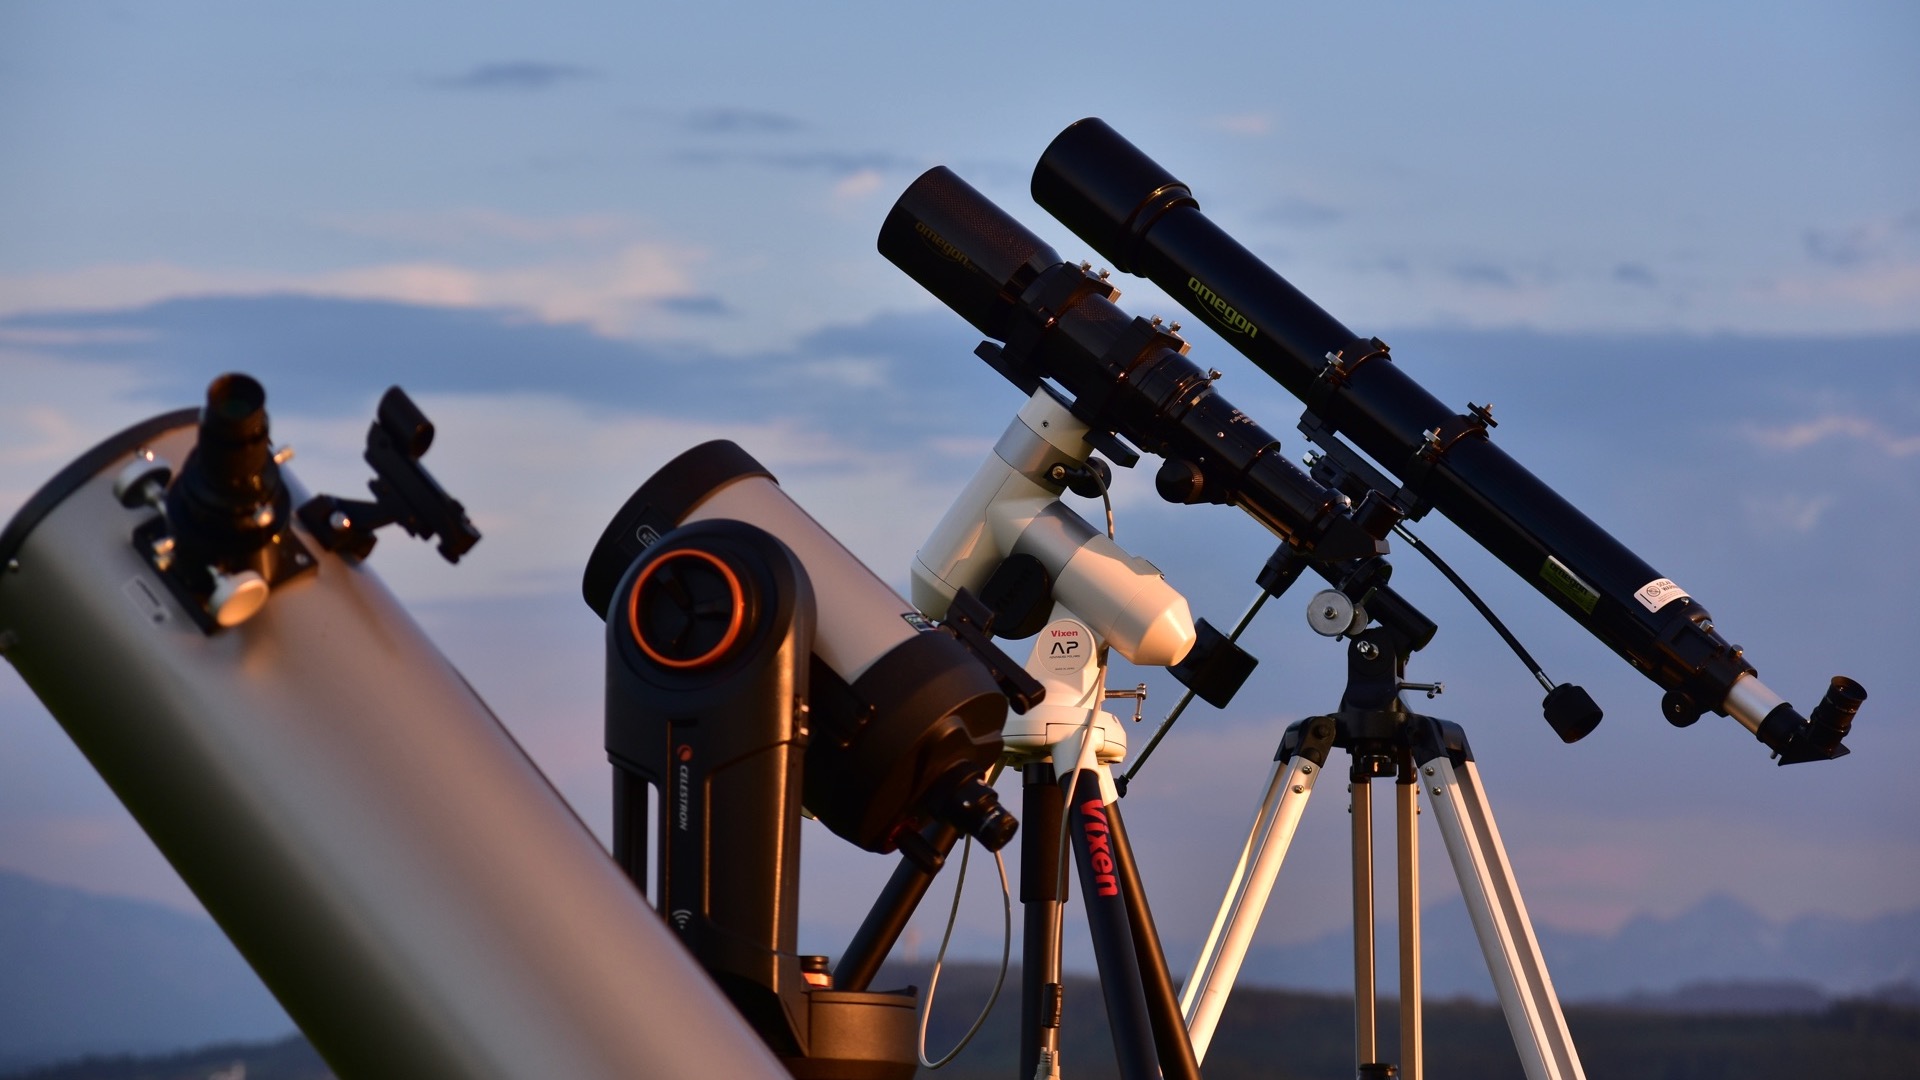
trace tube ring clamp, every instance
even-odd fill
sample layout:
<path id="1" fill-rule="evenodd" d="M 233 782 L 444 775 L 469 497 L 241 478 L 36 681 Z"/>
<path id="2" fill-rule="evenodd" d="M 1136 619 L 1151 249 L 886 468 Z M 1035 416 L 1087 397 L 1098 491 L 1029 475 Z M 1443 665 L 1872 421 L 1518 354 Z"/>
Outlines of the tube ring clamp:
<path id="1" fill-rule="evenodd" d="M 1323 404 L 1339 390 L 1362 364 L 1376 357 L 1390 358 L 1390 347 L 1376 337 L 1355 340 L 1342 348 L 1325 354 L 1326 363 L 1304 395 L 1309 411 L 1318 414 Z"/>

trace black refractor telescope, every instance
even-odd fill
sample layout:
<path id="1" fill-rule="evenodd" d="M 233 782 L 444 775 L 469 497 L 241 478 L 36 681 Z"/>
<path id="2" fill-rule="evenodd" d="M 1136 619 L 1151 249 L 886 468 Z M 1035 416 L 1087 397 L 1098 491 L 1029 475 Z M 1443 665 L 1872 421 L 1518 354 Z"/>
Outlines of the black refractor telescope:
<path id="1" fill-rule="evenodd" d="M 1292 546 L 1326 565 L 1384 554 L 1386 536 L 1399 515 L 1377 495 L 1354 506 L 1347 496 L 1323 486 L 1279 453 L 1279 441 L 1213 389 L 1218 373 L 1203 371 L 1186 357 L 1187 344 L 1158 320 L 1130 317 L 1113 302 L 1118 295 L 1101 274 L 1064 262 L 1054 250 L 944 166 L 920 176 L 899 199 L 880 228 L 879 252 L 1001 346 L 982 344 L 979 355 L 1029 395 L 1049 379 L 1073 397 L 1067 405 L 1091 430 L 1088 440 L 1124 466 L 1138 458 L 1117 436 L 1166 459 L 1156 481 L 1163 496 L 1180 503 L 1212 502 L 1238 505 Z"/>
<path id="2" fill-rule="evenodd" d="M 1436 508 L 1666 692 L 1662 706 L 1669 721 L 1685 727 L 1707 710 L 1733 716 L 1787 763 L 1836 757 L 1865 691 L 1850 679 L 1838 676 L 1808 720 L 1759 682 L 1741 650 L 1721 637 L 1706 609 L 1489 440 L 1490 410 L 1474 405 L 1463 415 L 1445 406 L 1392 362 L 1386 344 L 1350 331 L 1208 219 L 1186 186 L 1099 119 L 1085 119 L 1058 135 L 1032 175 L 1033 198 L 1120 270 L 1145 276 L 1215 327 L 1221 336 L 1309 407 L 1300 428 L 1336 462 L 1376 490 L 1394 490 L 1397 508 L 1411 517 Z M 1342 439 L 1392 471 L 1398 486 L 1373 471 Z"/>

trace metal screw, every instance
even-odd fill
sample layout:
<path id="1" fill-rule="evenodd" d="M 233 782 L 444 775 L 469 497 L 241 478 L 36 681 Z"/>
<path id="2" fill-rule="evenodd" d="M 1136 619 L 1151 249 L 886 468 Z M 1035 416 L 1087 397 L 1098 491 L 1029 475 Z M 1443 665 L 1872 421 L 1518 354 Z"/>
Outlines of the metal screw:
<path id="1" fill-rule="evenodd" d="M 1314 766 L 1310 763 L 1308 763 L 1303 765 L 1301 770 L 1303 775 L 1306 774 L 1311 774 L 1314 770 Z"/>
<path id="2" fill-rule="evenodd" d="M 265 528 L 271 525 L 276 517 L 272 505 L 261 505 L 252 516 L 251 520 L 254 527 Z"/>
<path id="3" fill-rule="evenodd" d="M 1442 789 L 1437 785 L 1430 788 L 1430 794 L 1435 797 L 1440 797 L 1442 794 Z"/>
<path id="4" fill-rule="evenodd" d="M 1430 765 L 1425 767 L 1423 771 L 1426 776 L 1434 776 L 1436 771 L 1433 766 Z"/>
<path id="5" fill-rule="evenodd" d="M 1297 784 L 1292 787 L 1293 793 L 1298 794 L 1304 793 L 1305 789 L 1304 785 Z"/>
<path id="6" fill-rule="evenodd" d="M 1363 659 L 1372 660 L 1379 656 L 1380 650 L 1370 641 L 1361 640 L 1356 645 L 1356 650 Z"/>
<path id="7" fill-rule="evenodd" d="M 1175 333 L 1179 332 L 1181 328 L 1181 324 L 1177 322 L 1171 322 L 1168 327 L 1169 331 Z"/>
<path id="8" fill-rule="evenodd" d="M 22 567 L 17 558 L 10 558 L 6 566 L 6 570 L 11 573 L 18 573 Z"/>
<path id="9" fill-rule="evenodd" d="M 279 448 L 273 454 L 272 459 L 276 465 L 284 465 L 295 458 L 295 449 L 290 445 Z"/>

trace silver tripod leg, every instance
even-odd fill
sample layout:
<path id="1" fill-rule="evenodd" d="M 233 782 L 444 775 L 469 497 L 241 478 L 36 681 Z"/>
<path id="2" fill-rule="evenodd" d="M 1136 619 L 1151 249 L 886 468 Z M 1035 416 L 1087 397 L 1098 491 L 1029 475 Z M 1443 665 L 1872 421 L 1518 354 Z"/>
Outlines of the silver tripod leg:
<path id="1" fill-rule="evenodd" d="M 1456 766 L 1445 753 L 1419 765 L 1421 784 L 1427 791 L 1526 1075 L 1531 1080 L 1584 1080 L 1584 1074 L 1473 762 L 1469 759 Z"/>
<path id="2" fill-rule="evenodd" d="M 1202 1061 L 1315 783 L 1323 769 L 1306 754 L 1300 752 L 1286 762 L 1276 762 L 1261 805 L 1209 937 L 1183 989 L 1180 1005 L 1196 1058 Z M 1330 721 L 1325 736 L 1331 739 Z"/>

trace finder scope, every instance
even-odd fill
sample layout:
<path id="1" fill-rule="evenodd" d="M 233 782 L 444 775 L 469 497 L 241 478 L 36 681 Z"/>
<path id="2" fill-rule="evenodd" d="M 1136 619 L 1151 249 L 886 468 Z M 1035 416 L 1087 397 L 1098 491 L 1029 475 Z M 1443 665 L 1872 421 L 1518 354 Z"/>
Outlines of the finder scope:
<path id="1" fill-rule="evenodd" d="M 1337 562 L 1385 553 L 1384 537 L 1398 516 L 1377 496 L 1354 509 L 1345 495 L 1324 487 L 1279 453 L 1279 441 L 1213 389 L 1217 373 L 1204 372 L 1186 357 L 1187 344 L 1157 320 L 1130 317 L 1112 302 L 1119 294 L 1099 275 L 1070 263 L 945 166 L 925 172 L 902 194 L 883 224 L 878 239 L 879 252 L 1002 347 L 982 346 L 981 356 L 1023 391 L 1033 393 L 1049 378 L 1073 397 L 1067 407 L 1090 428 L 1089 439 L 1127 465 L 1135 455 L 1110 437 L 1115 434 L 1166 459 L 1158 487 L 1171 501 L 1237 504 L 1283 539 L 1322 562 Z"/>
<path id="2" fill-rule="evenodd" d="M 1031 178 L 1033 199 L 1121 270 L 1146 277 L 1214 326 L 1221 336 L 1309 407 L 1300 427 L 1343 469 L 1359 475 L 1376 491 L 1394 489 L 1397 507 L 1411 517 L 1436 508 L 1667 693 L 1661 707 L 1670 721 L 1684 727 L 1708 709 L 1733 716 L 1787 763 L 1840 756 L 1846 723 L 1866 692 L 1850 680 L 1831 693 L 1820 723 L 1811 723 L 1759 682 L 1741 650 L 1721 637 L 1704 607 L 1489 441 L 1490 409 L 1472 404 L 1464 415 L 1444 405 L 1392 362 L 1386 344 L 1348 329 L 1204 216 L 1188 187 L 1096 117 L 1069 126 L 1048 147 Z M 1351 447 L 1393 472 L 1397 486 L 1378 474 Z"/>

